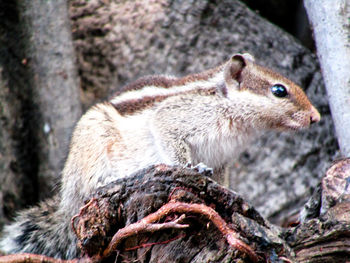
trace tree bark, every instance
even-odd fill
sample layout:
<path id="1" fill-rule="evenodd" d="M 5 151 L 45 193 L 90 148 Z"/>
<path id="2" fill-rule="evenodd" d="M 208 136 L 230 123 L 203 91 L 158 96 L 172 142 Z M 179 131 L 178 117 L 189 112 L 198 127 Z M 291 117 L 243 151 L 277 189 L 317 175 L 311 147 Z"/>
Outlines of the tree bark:
<path id="1" fill-rule="evenodd" d="M 68 151 L 68 143 L 75 124 L 78 118 L 82 115 L 79 97 L 79 79 L 77 73 L 75 62 L 75 55 L 71 37 L 71 33 L 68 15 L 67 3 L 65 0 L 53 1 L 29 1 L 19 1 L 19 10 L 27 40 L 26 59 L 31 72 L 31 83 L 33 91 L 33 102 L 38 108 L 39 114 L 36 129 L 38 140 L 37 150 L 38 158 L 38 178 L 40 193 L 40 198 L 50 195 L 52 190 L 59 180 L 64 161 Z M 43 189 L 49 189 L 48 193 Z"/>
<path id="2" fill-rule="evenodd" d="M 15 105 L 19 102 L 10 97 L 8 86 L 4 74 L 3 63 L 0 67 L 1 76 L 0 74 L 0 143 L 0 179 L 1 183 L 0 188 L 0 218 L 4 219 L 0 221 L 0 230 L 3 223 L 7 221 L 13 214 L 10 212 L 20 208 L 23 203 L 21 200 L 23 192 L 22 186 L 16 181 L 24 176 L 17 171 L 15 167 L 16 163 L 16 154 L 13 146 L 14 140 L 11 135 L 12 130 L 15 126 L 15 118 L 16 114 L 14 112 L 16 109 Z M 11 106 L 10 102 L 17 102 Z"/>
<path id="3" fill-rule="evenodd" d="M 175 206 L 179 202 L 209 206 L 219 214 L 237 234 L 238 238 L 250 246 L 256 254 L 259 262 L 277 261 L 296 262 L 345 262 L 350 256 L 350 159 L 344 159 L 334 164 L 322 179 L 319 188 L 309 202 L 319 204 L 311 208 L 306 205 L 302 213 L 307 216 L 295 227 L 279 228 L 272 225 L 241 197 L 237 194 L 223 187 L 204 175 L 192 170 L 161 165 L 142 170 L 132 178 L 117 181 L 100 189 L 89 204 L 84 207 L 74 221 L 77 228 L 79 244 L 85 254 L 93 258 L 106 252 L 105 248 L 112 246 L 119 252 L 108 260 L 139 260 L 143 262 L 218 262 L 234 261 L 240 259 L 244 262 L 251 262 L 255 259 L 239 250 L 239 246 L 235 247 L 230 246 L 223 233 L 211 217 L 205 216 L 205 207 L 198 212 L 167 212 L 165 222 L 159 217 L 156 223 L 170 222 L 178 215 L 185 214 L 187 219 L 181 223 L 188 224 L 188 228 L 173 227 L 173 230 L 143 231 L 139 228 L 130 228 L 135 221 L 144 228 L 152 225 L 149 220 L 145 223 L 141 223 L 147 218 L 154 217 L 171 204 Z M 118 245 L 111 245 L 117 236 L 115 228 L 132 234 L 118 240 Z M 167 242 L 176 236 L 181 238 Z M 107 258 L 98 256 L 99 260 Z M 107 237 L 114 235 L 113 239 Z"/>
<path id="4" fill-rule="evenodd" d="M 333 119 L 335 124 L 338 142 L 343 156 L 350 156 L 350 74 L 350 41 L 349 37 L 350 33 L 350 5 L 349 1 L 343 0 L 329 1 L 325 0 L 314 2 L 316 1 L 305 0 L 304 2 L 310 20 L 312 24 L 317 48 L 317 52 L 322 69 L 323 76 L 325 80 L 326 87 Z"/>
<path id="5" fill-rule="evenodd" d="M 349 236 L 350 230 L 350 189 L 349 185 L 350 171 L 350 159 L 345 159 L 337 162 L 330 167 L 327 171 L 313 195 L 300 213 L 301 223 L 298 227 L 287 230 L 284 237 L 296 254 L 297 262 L 348 262 L 350 255 L 350 240 Z"/>
<path id="6" fill-rule="evenodd" d="M 194 170 L 163 165 L 154 166 L 137 172 L 134 176 L 116 181 L 100 189 L 72 220 L 72 226 L 78 238 L 78 245 L 82 252 L 82 258 L 62 262 L 63 263 L 84 263 L 137 261 L 144 262 L 305 262 L 313 263 L 320 262 L 346 262 L 350 255 L 350 189 L 349 185 L 350 159 L 345 159 L 334 164 L 327 172 L 316 191 L 302 212 L 302 219 L 295 227 L 279 228 L 271 224 L 237 194 L 219 185 L 204 174 L 200 174 Z M 37 255 L 11 255 L 0 258 L 1 263 L 35 262 L 41 257 Z M 56 260 L 48 257 L 41 259 L 49 263 L 61 262 Z"/>
<path id="7" fill-rule="evenodd" d="M 37 113 L 32 102 L 32 91 L 30 83 L 30 76 L 26 62 L 25 43 L 24 35 L 20 20 L 18 16 L 18 7 L 16 1 L 0 1 L 0 41 L 0 183 L 0 226 L 13 217 L 16 210 L 38 201 L 38 196 L 37 179 L 36 175 L 37 171 L 37 161 L 36 154 L 37 138 L 32 128 L 37 124 L 34 117 Z"/>
<path id="8" fill-rule="evenodd" d="M 102 188 L 98 192 L 73 220 L 82 253 L 92 258 L 100 260 L 132 261 L 136 259 L 142 262 L 228 262 L 241 258 L 247 262 L 256 261 L 263 262 L 271 256 L 289 256 L 290 251 L 285 242 L 276 235 L 276 229 L 260 216 L 257 211 L 237 194 L 219 185 L 208 177 L 193 170 L 162 165 L 158 165 L 138 172 L 131 178 L 116 181 Z M 250 246 L 256 256 L 250 254 L 240 245 L 233 247 L 227 238 L 226 225 L 236 233 L 234 237 L 244 244 Z M 184 215 L 181 224 L 189 227 L 172 227 L 162 230 L 162 225 L 172 222 L 180 217 Z M 149 226 L 154 229 L 154 218 L 160 231 L 146 230 Z M 112 255 L 108 252 L 110 247 L 114 247 Z"/>
<path id="9" fill-rule="evenodd" d="M 81 109 L 79 97 L 79 78 L 76 71 L 74 50 L 72 42 L 66 1 L 0 1 L 0 71 L 0 226 L 14 216 L 15 210 L 26 207 L 51 194 L 57 185 L 64 159 L 68 151 L 68 143 L 75 123 L 81 114 Z"/>
<path id="10" fill-rule="evenodd" d="M 141 170 L 130 177 L 115 181 L 99 189 L 71 220 L 73 229 L 79 239 L 77 244 L 82 252 L 81 258 L 65 261 L 37 255 L 23 254 L 0 257 L 0 263 L 36 262 L 41 261 L 49 263 L 68 263 L 129 262 L 133 261 L 148 262 L 315 262 L 346 262 L 350 255 L 350 159 L 344 159 L 334 164 L 326 173 L 314 194 L 302 212 L 302 222 L 296 222 L 296 227 L 280 228 L 271 224 L 240 196 L 236 193 L 219 185 L 208 176 L 209 172 L 199 173 L 194 169 L 158 165 Z"/>

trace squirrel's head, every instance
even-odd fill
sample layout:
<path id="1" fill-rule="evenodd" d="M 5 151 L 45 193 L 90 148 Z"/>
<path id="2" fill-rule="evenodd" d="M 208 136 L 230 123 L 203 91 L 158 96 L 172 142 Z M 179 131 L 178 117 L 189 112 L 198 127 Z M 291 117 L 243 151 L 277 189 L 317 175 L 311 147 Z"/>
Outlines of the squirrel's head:
<path id="1" fill-rule="evenodd" d="M 233 55 L 226 65 L 224 71 L 224 76 L 227 89 L 227 96 L 233 98 L 239 96 L 245 100 L 245 106 L 241 111 L 247 111 L 248 118 L 254 118 L 256 124 L 268 129 L 287 130 L 297 130 L 308 127 L 311 124 L 320 121 L 320 115 L 316 108 L 311 103 L 302 89 L 292 81 L 271 70 L 256 64 L 253 57 L 249 54 L 244 54 L 237 54 Z"/>

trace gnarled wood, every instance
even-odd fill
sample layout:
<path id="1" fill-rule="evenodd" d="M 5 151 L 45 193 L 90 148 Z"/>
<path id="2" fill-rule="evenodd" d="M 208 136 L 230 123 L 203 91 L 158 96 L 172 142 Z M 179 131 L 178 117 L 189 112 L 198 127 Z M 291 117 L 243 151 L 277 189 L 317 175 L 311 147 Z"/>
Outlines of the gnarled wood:
<path id="1" fill-rule="evenodd" d="M 81 250 L 95 260 L 101 260 L 109 256 L 132 260 L 136 259 L 148 262 L 151 257 L 154 261 L 173 262 L 205 262 L 209 260 L 213 262 L 223 262 L 240 258 L 246 261 L 263 262 L 271 256 L 285 256 L 290 257 L 288 248 L 282 240 L 278 238 L 274 230 L 257 212 L 237 194 L 219 185 L 209 178 L 190 169 L 160 165 L 141 171 L 131 179 L 118 180 L 101 189 L 74 220 Z M 167 230 L 162 229 L 170 222 L 177 222 L 177 216 L 186 215 L 181 221 L 181 227 L 177 224 Z M 186 236 L 170 242 L 165 242 L 183 234 Z M 155 231 L 153 225 L 158 222 L 159 231 Z M 110 220 L 108 224 L 104 219 L 103 214 Z M 97 248 L 100 244 L 104 244 L 105 249 Z M 114 236 L 113 229 L 120 229 Z M 118 253 L 110 253 L 116 249 Z M 183 250 L 187 253 L 177 253 Z M 147 246 L 148 242 L 154 245 Z"/>
<path id="2" fill-rule="evenodd" d="M 350 158 L 338 162 L 329 169 L 318 190 L 312 198 L 314 206 L 305 205 L 303 220 L 297 226 L 283 229 L 275 227 L 262 218 L 256 210 L 235 193 L 219 185 L 206 176 L 191 169 L 159 165 L 140 171 L 132 177 L 116 181 L 100 189 L 72 220 L 73 225 L 78 238 L 78 244 L 83 254 L 81 258 L 66 262 L 71 263 L 121 262 L 138 260 L 144 262 L 223 262 L 241 260 L 240 262 L 267 262 L 271 261 L 292 262 L 344 262 L 350 255 L 350 190 L 348 181 L 350 177 Z M 36 255 L 21 255 L 0 257 L 0 263 L 36 262 L 42 258 Z M 61 262 L 42 256 L 43 262 L 54 263 Z"/>

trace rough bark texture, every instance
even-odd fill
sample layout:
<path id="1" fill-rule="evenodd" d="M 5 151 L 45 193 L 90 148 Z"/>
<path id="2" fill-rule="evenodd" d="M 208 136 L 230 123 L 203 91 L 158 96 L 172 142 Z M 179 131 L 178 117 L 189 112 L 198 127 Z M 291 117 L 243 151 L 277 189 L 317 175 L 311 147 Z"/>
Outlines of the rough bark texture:
<path id="1" fill-rule="evenodd" d="M 27 58 L 31 72 L 33 92 L 34 94 L 33 99 L 39 110 L 39 118 L 36 132 L 39 139 L 38 152 L 39 165 L 38 168 L 38 178 L 41 198 L 48 196 L 54 187 L 59 181 L 64 161 L 68 151 L 68 144 L 74 125 L 81 115 L 81 109 L 79 97 L 79 81 L 76 70 L 74 49 L 72 43 L 67 7 L 67 3 L 65 0 L 53 1 L 33 1 L 29 0 L 19 2 L 21 18 L 25 26 L 24 30 L 28 39 L 27 46 Z M 49 192 L 45 192 L 44 189 L 49 189 Z"/>
<path id="2" fill-rule="evenodd" d="M 98 97 L 104 97 L 116 90 L 126 83 L 132 81 L 141 76 L 151 74 L 167 74 L 182 75 L 204 70 L 220 63 L 236 52 L 250 52 L 262 64 L 273 68 L 300 84 L 305 88 L 311 100 L 321 112 L 322 118 L 321 122 L 307 131 L 296 134 L 268 134 L 254 144 L 234 165 L 230 186 L 251 201 L 262 214 L 282 223 L 287 213 L 294 213 L 303 204 L 322 174 L 338 154 L 338 148 L 321 74 L 315 56 L 295 41 L 295 39 L 260 17 L 238 1 L 124 1 L 94 1 L 71 0 L 70 5 L 74 42 L 78 57 L 82 89 L 87 91 L 83 101 L 87 107 Z"/>
<path id="3" fill-rule="evenodd" d="M 290 257 L 290 251 L 288 245 L 277 235 L 278 229 L 271 225 L 260 216 L 258 212 L 237 194 L 219 185 L 209 178 L 192 170 L 160 165 L 139 172 L 132 178 L 116 181 L 105 187 L 101 188 L 93 200 L 84 208 L 78 217 L 74 220 L 82 250 L 86 255 L 93 257 L 100 256 L 117 230 L 136 222 L 155 212 L 165 204 L 173 201 L 204 204 L 212 208 L 238 233 L 237 237 L 254 248 L 263 263 L 269 258 L 284 256 Z M 121 262 L 137 260 L 141 262 L 231 262 L 240 259 L 250 263 L 249 257 L 229 246 L 224 236 L 212 222 L 210 218 L 205 217 L 204 213 L 169 213 L 157 223 L 170 222 L 182 214 L 187 214 L 182 224 L 190 224 L 187 229 L 171 229 L 142 233 L 136 230 L 133 235 L 122 241 L 117 248 L 118 253 L 102 260 Z"/>
<path id="4" fill-rule="evenodd" d="M 33 93 L 30 84 L 30 77 L 27 70 L 25 51 L 25 40 L 19 17 L 17 5 L 15 1 L 0 1 L 0 47 L 0 183 L 0 227 L 12 217 L 15 211 L 38 200 L 36 181 L 37 163 L 36 153 L 37 138 L 32 129 L 36 124 L 35 117 L 37 113 L 32 102 Z"/>
<path id="5" fill-rule="evenodd" d="M 286 231 L 284 237 L 296 254 L 297 262 L 307 262 L 311 263 L 318 262 L 347 262 L 350 257 L 350 184 L 350 159 L 345 159 L 339 161 L 329 168 L 313 195 L 305 206 L 301 212 L 302 224 L 295 228 L 290 229 Z"/>
<path id="6" fill-rule="evenodd" d="M 0 189 L 0 218 L 8 218 L 8 211 L 19 209 L 23 192 L 22 186 L 16 182 L 18 178 L 22 177 L 15 168 L 16 162 L 16 155 L 15 150 L 13 147 L 14 140 L 11 136 L 12 129 L 14 129 L 15 121 L 13 112 L 15 107 L 11 107 L 10 103 L 11 101 L 6 81 L 3 70 L 3 65 L 1 65 L 0 70 L 1 74 L 0 79 L 0 127 L 1 125 L 0 134 L 0 182 L 1 180 Z M 0 219 L 0 229 L 3 223 Z"/>
<path id="7" fill-rule="evenodd" d="M 313 1 L 305 0 L 305 6 L 307 10 L 309 18 L 313 26 L 317 48 L 317 52 L 321 65 L 325 81 L 330 105 L 340 147 L 343 156 L 346 157 L 350 156 L 350 74 L 350 41 L 349 37 L 350 33 L 350 2 L 345 0 L 327 1 Z"/>
<path id="8" fill-rule="evenodd" d="M 305 207 L 303 221 L 295 227 L 285 228 L 277 228 L 260 216 L 258 212 L 237 194 L 219 185 L 209 178 L 193 170 L 162 165 L 148 168 L 139 172 L 131 178 L 116 181 L 100 189 L 81 211 L 73 221 L 79 241 L 78 243 L 85 256 L 92 262 L 126 262 L 136 260 L 142 262 L 249 262 L 253 261 L 268 262 L 346 262 L 350 255 L 350 189 L 349 185 L 350 171 L 350 159 L 345 159 L 333 165 L 322 179 L 319 188 L 309 202 L 318 205 Z M 214 223 L 214 218 L 205 216 L 205 207 L 196 212 L 168 212 L 158 219 L 155 226 L 144 218 L 154 217 L 171 204 L 174 206 L 185 203 L 192 204 L 202 204 L 216 211 L 231 228 L 238 233 L 237 237 L 251 247 L 258 258 L 251 257 L 229 246 L 224 234 L 220 230 L 220 226 Z M 174 221 L 182 215 L 187 215 L 180 223 L 189 227 L 160 228 Z M 114 254 L 106 253 L 106 247 L 116 247 Z M 159 230 L 143 231 L 146 227 Z M 125 234 L 114 235 L 117 231 Z M 116 240 L 117 235 L 120 239 Z"/>
<path id="9" fill-rule="evenodd" d="M 22 254 L 0 257 L 0 263 L 40 262 L 55 263 L 66 263 L 133 262 L 286 262 L 324 263 L 346 262 L 350 256 L 350 159 L 345 159 L 336 163 L 329 169 L 312 197 L 301 213 L 303 219 L 296 227 L 280 228 L 272 225 L 266 220 L 238 194 L 219 185 L 208 177 L 206 172 L 200 174 L 196 170 L 162 165 L 153 166 L 138 172 L 130 177 L 115 181 L 99 189 L 72 220 L 72 226 L 78 238 L 78 245 L 82 252 L 82 258 L 66 261 L 35 255 Z"/>
<path id="10" fill-rule="evenodd" d="M 67 3 L 63 1 L 0 1 L 0 76 L 0 226 L 14 215 L 14 211 L 37 202 L 39 198 L 50 195 L 58 181 L 62 165 L 67 152 L 68 144 L 74 124 L 81 114 L 79 92 L 78 78 L 75 67 L 75 62 L 67 9 Z"/>

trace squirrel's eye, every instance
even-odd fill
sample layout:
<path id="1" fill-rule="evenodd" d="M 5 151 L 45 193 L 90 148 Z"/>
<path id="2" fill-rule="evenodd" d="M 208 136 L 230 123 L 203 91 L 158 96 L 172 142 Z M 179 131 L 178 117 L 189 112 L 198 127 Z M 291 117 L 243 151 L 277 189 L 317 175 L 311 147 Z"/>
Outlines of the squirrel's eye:
<path id="1" fill-rule="evenodd" d="M 272 92 L 274 96 L 279 97 L 286 97 L 288 94 L 286 87 L 281 84 L 276 84 L 271 87 L 271 92 Z"/>

